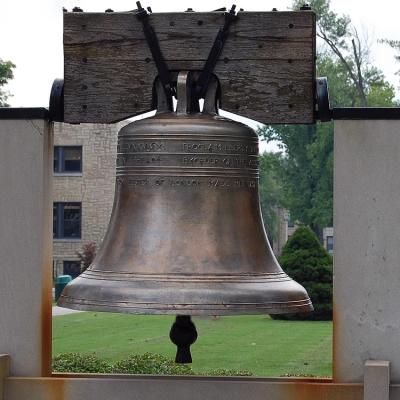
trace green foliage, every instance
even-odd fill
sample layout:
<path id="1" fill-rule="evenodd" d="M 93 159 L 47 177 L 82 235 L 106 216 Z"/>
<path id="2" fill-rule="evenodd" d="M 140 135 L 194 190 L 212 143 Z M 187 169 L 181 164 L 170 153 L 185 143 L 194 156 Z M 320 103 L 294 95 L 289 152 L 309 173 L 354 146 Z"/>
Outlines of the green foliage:
<path id="1" fill-rule="evenodd" d="M 264 127 L 258 134 L 268 141 L 280 141 L 283 151 L 281 155 L 274 158 L 274 174 L 279 178 L 280 186 L 279 196 L 277 198 L 282 205 L 290 210 L 292 219 L 313 227 L 317 233 L 321 227 L 332 225 L 333 191 L 333 123 L 318 123 L 314 126 L 294 125 L 280 125 Z M 330 89 L 330 100 L 332 106 L 356 106 L 361 104 L 358 91 L 349 80 L 346 70 L 342 63 L 322 54 L 317 61 L 317 75 L 322 76 L 327 76 Z M 385 80 L 382 75 L 377 72 L 369 78 L 370 83 L 367 95 L 368 102 L 372 106 L 394 106 L 395 89 Z"/>
<path id="2" fill-rule="evenodd" d="M 5 107 L 9 106 L 7 103 L 7 98 L 9 97 L 9 93 L 4 91 L 3 91 L 1 87 L 7 84 L 9 80 L 13 79 L 13 70 L 16 66 L 10 61 L 4 61 L 0 59 L 0 107 Z"/>
<path id="3" fill-rule="evenodd" d="M 284 206 L 282 182 L 279 172 L 279 166 L 281 161 L 281 157 L 280 153 L 268 153 L 266 152 L 260 155 L 259 160 L 260 178 L 259 187 L 260 203 L 265 227 L 269 238 L 273 241 L 277 236 L 278 221 L 276 209 Z"/>
<path id="4" fill-rule="evenodd" d="M 111 373 L 112 369 L 110 364 L 96 356 L 96 354 L 65 353 L 62 353 L 53 358 L 52 366 L 53 372 L 63 372 L 86 373 Z"/>
<path id="5" fill-rule="evenodd" d="M 303 227 L 298 228 L 289 239 L 282 251 L 279 261 L 285 272 L 296 281 L 305 287 L 309 295 L 314 306 L 315 311 L 311 314 L 300 314 L 272 316 L 272 317 L 282 319 L 321 320 L 330 320 L 332 317 L 332 259 L 328 252 L 322 247 L 314 233 L 307 227 Z"/>
<path id="6" fill-rule="evenodd" d="M 222 369 L 213 369 L 215 370 L 211 370 L 204 373 L 202 373 L 202 375 L 209 376 L 250 376 L 254 375 L 249 371 L 245 370 Z"/>
<path id="7" fill-rule="evenodd" d="M 143 354 L 135 354 L 114 363 L 99 358 L 96 354 L 62 353 L 53 358 L 53 371 L 67 373 L 102 373 L 125 374 L 173 375 L 194 375 L 195 373 L 189 365 L 185 364 L 177 364 L 170 359 L 162 355 L 147 352 Z M 252 376 L 251 372 L 243 370 L 219 369 L 216 369 L 204 372 L 200 375 L 215 376 Z"/>
<path id="8" fill-rule="evenodd" d="M 127 358 L 115 363 L 112 368 L 114 373 L 133 374 L 148 374 L 171 375 L 192 375 L 194 374 L 190 366 L 183 364 L 177 364 L 170 359 L 159 354 L 147 353 L 139 354 L 131 355 Z"/>

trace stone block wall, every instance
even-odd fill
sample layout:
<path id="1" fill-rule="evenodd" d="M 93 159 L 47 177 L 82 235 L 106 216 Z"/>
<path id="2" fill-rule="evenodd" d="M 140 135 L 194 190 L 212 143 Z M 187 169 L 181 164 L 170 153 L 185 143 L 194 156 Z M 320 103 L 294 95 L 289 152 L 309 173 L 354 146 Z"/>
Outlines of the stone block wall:
<path id="1" fill-rule="evenodd" d="M 55 269 L 54 276 L 64 273 L 62 268 L 64 260 L 72 261 L 77 259 L 76 252 L 81 250 L 83 244 L 93 241 L 99 246 L 103 238 L 109 222 L 114 197 L 115 177 L 115 166 L 118 130 L 122 127 L 122 124 L 107 125 L 103 124 L 85 124 L 73 125 L 61 123 L 56 123 L 54 127 L 54 146 L 82 146 L 82 174 L 63 173 L 59 174 L 55 173 L 53 177 L 53 202 L 81 202 L 81 239 L 53 239 L 53 257 Z"/>

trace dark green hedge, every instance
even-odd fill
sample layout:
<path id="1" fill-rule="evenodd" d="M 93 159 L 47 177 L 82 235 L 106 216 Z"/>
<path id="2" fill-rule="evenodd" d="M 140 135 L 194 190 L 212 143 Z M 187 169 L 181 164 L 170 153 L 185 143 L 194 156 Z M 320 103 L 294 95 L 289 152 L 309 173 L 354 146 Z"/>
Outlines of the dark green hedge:
<path id="1" fill-rule="evenodd" d="M 314 312 L 310 314 L 299 314 L 271 315 L 274 319 L 307 320 L 332 320 L 332 258 L 319 241 L 315 234 L 307 227 L 302 226 L 296 229 L 294 233 L 289 239 L 282 251 L 279 261 L 284 271 L 293 279 L 305 287 L 310 297 L 314 307 Z"/>

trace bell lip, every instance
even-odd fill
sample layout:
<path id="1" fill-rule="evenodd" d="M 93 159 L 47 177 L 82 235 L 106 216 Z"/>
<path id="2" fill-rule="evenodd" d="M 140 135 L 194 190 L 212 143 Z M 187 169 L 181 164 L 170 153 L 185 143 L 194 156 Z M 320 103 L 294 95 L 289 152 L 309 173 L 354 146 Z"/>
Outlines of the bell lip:
<path id="1" fill-rule="evenodd" d="M 160 280 L 160 276 L 154 276 L 154 280 L 134 273 L 135 279 L 112 279 L 110 275 L 98 271 L 96 276 L 83 274 L 66 286 L 58 301 L 58 306 L 83 311 L 100 311 L 137 314 L 205 315 L 282 314 L 308 313 L 313 311 L 312 303 L 305 289 L 299 284 L 283 273 L 253 275 L 241 281 L 236 280 L 224 281 L 220 277 L 216 277 L 212 280 L 203 281 L 193 276 L 189 279 L 175 280 Z"/>
<path id="2" fill-rule="evenodd" d="M 197 304 L 192 307 L 175 304 L 166 307 L 165 304 L 153 304 L 147 307 L 143 305 L 141 306 L 137 305 L 133 307 L 122 306 L 117 304 L 113 305 L 111 303 L 105 304 L 97 304 L 76 300 L 62 295 L 57 303 L 58 306 L 80 311 L 106 312 L 142 315 L 167 315 L 214 316 L 254 315 L 285 314 L 312 313 L 314 309 L 310 299 L 306 299 L 300 304 L 297 302 L 287 302 L 281 306 L 247 307 L 240 307 L 236 304 L 225 305 Z"/>

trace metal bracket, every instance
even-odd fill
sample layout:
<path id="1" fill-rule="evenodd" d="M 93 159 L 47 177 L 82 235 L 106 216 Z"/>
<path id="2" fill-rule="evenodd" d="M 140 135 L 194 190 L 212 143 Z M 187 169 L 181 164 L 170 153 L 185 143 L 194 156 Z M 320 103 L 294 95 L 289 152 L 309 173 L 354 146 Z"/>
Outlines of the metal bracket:
<path id="1" fill-rule="evenodd" d="M 328 82 L 326 77 L 320 77 L 316 79 L 316 101 L 317 109 L 316 113 L 317 119 L 323 122 L 327 122 L 332 119 L 332 115 L 330 107 L 329 94 Z"/>
<path id="2" fill-rule="evenodd" d="M 179 73 L 171 72 L 170 77 L 172 84 L 176 85 L 177 91 L 177 114 L 195 113 L 200 111 L 199 104 L 199 100 L 196 95 L 195 91 L 196 89 L 193 83 L 199 75 L 199 71 L 180 71 Z M 220 86 L 217 77 L 213 74 L 211 74 L 208 87 L 204 99 L 203 113 L 216 115 L 218 112 L 218 107 L 220 96 Z M 157 113 L 169 112 L 173 110 L 168 109 L 165 93 L 159 78 L 156 78 L 153 89 L 153 106 L 157 109 Z"/>
<path id="3" fill-rule="evenodd" d="M 52 86 L 50 95 L 49 108 L 50 120 L 57 122 L 64 122 L 64 79 L 55 79 Z"/>

